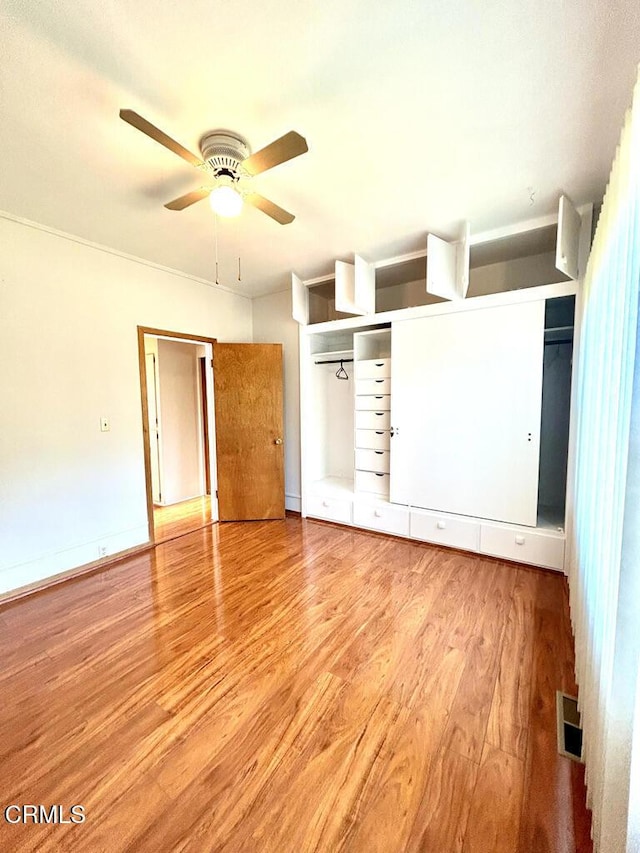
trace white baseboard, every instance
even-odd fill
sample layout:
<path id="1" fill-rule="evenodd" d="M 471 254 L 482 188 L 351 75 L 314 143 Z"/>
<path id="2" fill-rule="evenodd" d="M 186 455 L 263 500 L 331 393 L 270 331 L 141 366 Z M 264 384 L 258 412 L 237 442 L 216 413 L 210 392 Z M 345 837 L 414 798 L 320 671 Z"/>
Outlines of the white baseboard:
<path id="1" fill-rule="evenodd" d="M 301 512 L 301 498 L 299 495 L 285 494 L 285 509 L 297 512 Z"/>

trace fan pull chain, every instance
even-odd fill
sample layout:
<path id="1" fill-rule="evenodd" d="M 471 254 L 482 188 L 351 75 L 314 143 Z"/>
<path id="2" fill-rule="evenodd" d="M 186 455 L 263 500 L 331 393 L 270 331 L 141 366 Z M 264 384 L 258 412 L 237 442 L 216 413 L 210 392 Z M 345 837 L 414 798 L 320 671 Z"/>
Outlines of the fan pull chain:
<path id="1" fill-rule="evenodd" d="M 239 219 L 236 219 L 235 228 L 236 243 L 238 255 L 238 270 L 237 281 L 240 282 L 242 281 L 241 268 L 241 251 L 240 224 Z"/>
<path id="2" fill-rule="evenodd" d="M 215 246 L 215 284 L 219 286 L 219 275 L 218 252 L 218 219 L 217 214 L 214 214 L 214 224 Z"/>

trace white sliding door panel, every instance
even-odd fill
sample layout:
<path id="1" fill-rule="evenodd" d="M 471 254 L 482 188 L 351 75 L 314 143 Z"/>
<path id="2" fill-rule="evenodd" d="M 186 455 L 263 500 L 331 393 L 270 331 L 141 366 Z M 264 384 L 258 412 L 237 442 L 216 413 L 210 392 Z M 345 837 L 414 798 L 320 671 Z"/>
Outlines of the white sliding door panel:
<path id="1" fill-rule="evenodd" d="M 581 225 L 581 217 L 568 197 L 563 195 L 559 201 L 558 223 L 555 267 L 574 281 L 579 278 L 579 248 Z"/>
<path id="2" fill-rule="evenodd" d="M 292 273 L 292 316 L 295 321 L 302 325 L 307 325 L 309 321 L 309 293 L 307 288 L 299 277 Z"/>
<path id="3" fill-rule="evenodd" d="M 406 426 L 412 421 L 416 401 L 414 389 L 419 386 L 423 370 L 415 356 L 413 346 L 413 335 L 403 333 L 407 326 L 414 321 L 392 322 L 391 339 L 391 386 L 394 391 L 391 395 L 390 480 L 390 502 L 406 505 L 410 504 L 412 454 L 411 435 Z"/>
<path id="4" fill-rule="evenodd" d="M 403 494 L 411 505 L 422 508 L 531 526 L 536 526 L 544 329 L 544 301 L 446 314 L 393 324 L 392 426 L 400 430 L 401 442 L 391 439 L 391 471 L 392 495 Z M 393 490 L 397 464 L 406 466 L 409 484 L 399 478 L 398 492 Z"/>

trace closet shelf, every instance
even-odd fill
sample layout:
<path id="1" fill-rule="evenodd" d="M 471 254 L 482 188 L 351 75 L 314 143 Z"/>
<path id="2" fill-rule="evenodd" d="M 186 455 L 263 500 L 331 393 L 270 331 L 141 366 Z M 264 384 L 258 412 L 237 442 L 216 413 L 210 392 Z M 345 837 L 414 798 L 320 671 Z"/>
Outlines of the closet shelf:
<path id="1" fill-rule="evenodd" d="M 341 349 L 343 350 L 324 351 L 322 352 L 312 353 L 311 356 L 313 359 L 324 358 L 329 358 L 338 359 L 342 358 L 353 357 L 354 353 L 354 349 Z"/>

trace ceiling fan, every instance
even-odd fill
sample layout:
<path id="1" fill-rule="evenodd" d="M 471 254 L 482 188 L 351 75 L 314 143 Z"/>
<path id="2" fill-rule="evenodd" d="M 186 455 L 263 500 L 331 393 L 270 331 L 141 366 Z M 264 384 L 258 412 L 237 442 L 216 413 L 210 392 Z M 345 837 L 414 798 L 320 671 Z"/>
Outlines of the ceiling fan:
<path id="1" fill-rule="evenodd" d="M 212 209 L 223 216 L 233 216 L 239 214 L 244 201 L 265 213 L 280 224 L 288 224 L 295 218 L 292 214 L 251 189 L 251 180 L 254 176 L 309 151 L 306 141 L 299 133 L 291 131 L 253 154 L 246 139 L 233 131 L 219 129 L 206 133 L 200 141 L 201 159 L 135 112 L 128 109 L 120 109 L 120 118 L 184 159 L 191 165 L 205 173 L 212 181 L 211 185 L 200 187 L 173 200 L 164 205 L 168 210 L 181 210 L 209 196 Z"/>

